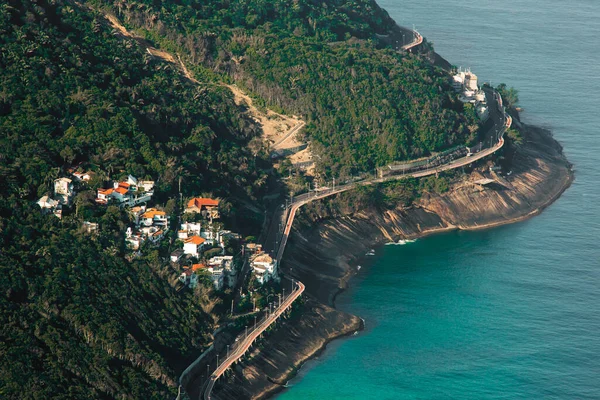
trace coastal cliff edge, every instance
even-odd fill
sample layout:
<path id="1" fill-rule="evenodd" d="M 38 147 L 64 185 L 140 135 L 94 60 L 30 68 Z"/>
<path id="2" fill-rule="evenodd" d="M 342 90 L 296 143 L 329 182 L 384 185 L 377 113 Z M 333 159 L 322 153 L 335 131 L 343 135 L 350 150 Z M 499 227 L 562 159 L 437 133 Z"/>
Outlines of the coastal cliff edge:
<path id="1" fill-rule="evenodd" d="M 537 127 L 522 125 L 518 121 L 525 140 L 523 144 L 505 155 L 509 160 L 510 174 L 498 175 L 484 162 L 465 173 L 443 194 L 425 193 L 411 206 L 382 211 L 370 209 L 347 215 L 322 215 L 292 232 L 282 264 L 284 270 L 307 285 L 301 315 L 284 322 L 267 338 L 267 342 L 260 351 L 255 350 L 244 360 L 235 366 L 233 374 L 223 379 L 213 393 L 213 398 L 264 399 L 283 389 L 286 383 L 307 360 L 319 354 L 330 340 L 353 333 L 362 328 L 362 319 L 334 308 L 335 296 L 347 287 L 349 279 L 356 273 L 355 263 L 371 248 L 387 242 L 422 237 L 429 234 L 457 229 L 466 230 L 482 229 L 523 220 L 539 213 L 559 197 L 569 186 L 574 178 L 572 167 L 563 155 L 561 146 L 548 131 Z M 493 183 L 485 185 L 475 183 L 483 178 L 495 179 Z"/>

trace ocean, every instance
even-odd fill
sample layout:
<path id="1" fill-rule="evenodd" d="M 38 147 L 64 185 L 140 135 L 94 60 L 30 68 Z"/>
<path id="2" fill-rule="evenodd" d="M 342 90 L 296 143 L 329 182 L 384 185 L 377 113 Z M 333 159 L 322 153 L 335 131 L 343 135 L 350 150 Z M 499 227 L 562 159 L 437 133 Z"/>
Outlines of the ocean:
<path id="1" fill-rule="evenodd" d="M 483 231 L 440 234 L 403 245 L 382 246 L 351 282 L 351 288 L 337 298 L 337 307 L 365 318 L 366 329 L 355 336 L 333 342 L 321 356 L 307 363 L 277 398 L 281 400 L 318 399 L 600 399 L 600 32 L 600 2 L 596 0 L 506 0 L 502 1 L 468 0 L 387 0 L 379 2 L 400 25 L 413 26 L 433 43 L 439 53 L 456 66 L 470 67 L 483 81 L 517 87 L 524 122 L 549 128 L 563 145 L 568 158 L 575 166 L 576 180 L 560 199 L 538 216 L 524 222 Z"/>

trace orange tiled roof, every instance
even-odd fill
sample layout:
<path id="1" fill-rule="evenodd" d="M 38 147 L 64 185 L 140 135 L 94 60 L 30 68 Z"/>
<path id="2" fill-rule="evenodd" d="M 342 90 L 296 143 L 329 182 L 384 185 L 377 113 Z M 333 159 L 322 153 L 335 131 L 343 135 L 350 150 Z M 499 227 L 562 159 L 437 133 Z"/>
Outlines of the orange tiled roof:
<path id="1" fill-rule="evenodd" d="M 197 264 L 193 264 L 192 267 L 192 271 L 194 271 L 194 272 L 198 270 L 206 268 L 206 265 L 204 264 L 201 263 Z"/>
<path id="2" fill-rule="evenodd" d="M 192 236 L 191 238 L 187 239 L 186 239 L 184 243 L 192 243 L 198 245 L 199 245 L 205 242 L 205 239 L 202 238 L 198 236 Z"/>
<path id="3" fill-rule="evenodd" d="M 119 186 L 119 187 L 115 189 L 115 191 L 123 195 L 124 195 L 128 193 L 128 189 L 127 189 L 123 187 Z"/>
<path id="4" fill-rule="evenodd" d="M 98 189 L 98 193 L 100 194 L 109 195 L 113 193 L 114 189 L 110 188 L 108 189 Z"/>
<path id="5" fill-rule="evenodd" d="M 195 206 L 199 208 L 203 207 L 215 207 L 219 205 L 219 200 L 216 200 L 208 198 L 192 198 L 188 203 L 187 207 L 190 208 Z"/>
<path id="6" fill-rule="evenodd" d="M 143 215 L 142 213 L 142 218 L 154 218 L 156 215 L 163 216 L 167 214 L 163 211 L 161 211 L 154 209 L 148 209 Z"/>
<path id="7" fill-rule="evenodd" d="M 130 187 L 130 184 L 126 182 L 119 182 L 118 185 L 119 187 L 128 188 Z"/>

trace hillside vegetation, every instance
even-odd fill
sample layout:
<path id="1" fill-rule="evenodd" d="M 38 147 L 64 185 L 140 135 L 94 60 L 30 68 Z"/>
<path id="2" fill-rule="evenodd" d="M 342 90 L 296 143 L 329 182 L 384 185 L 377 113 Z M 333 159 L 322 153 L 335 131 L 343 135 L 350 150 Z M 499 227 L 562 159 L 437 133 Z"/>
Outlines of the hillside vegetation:
<path id="1" fill-rule="evenodd" d="M 416 158 L 455 144 L 469 143 L 474 140 L 477 123 L 473 112 L 466 112 L 453 94 L 446 73 L 433 67 L 426 59 L 417 55 L 401 54 L 390 48 L 382 48 L 376 36 L 388 33 L 395 23 L 371 0 L 340 1 L 282 0 L 270 2 L 260 0 L 240 1 L 218 1 L 190 0 L 183 4 L 173 1 L 157 3 L 149 0 L 118 2 L 94 2 L 98 8 L 114 14 L 156 43 L 185 55 L 187 60 L 193 64 L 200 79 L 214 79 L 215 72 L 224 79 L 232 80 L 256 95 L 263 104 L 288 113 L 302 115 L 308 122 L 306 134 L 318 159 L 319 170 L 327 175 L 345 176 L 370 170 L 397 160 Z"/>
<path id="2" fill-rule="evenodd" d="M 302 116 L 307 121 L 306 136 L 319 159 L 318 170 L 325 175 L 350 175 L 394 161 L 418 156 L 473 139 L 475 120 L 451 95 L 447 76 L 418 55 L 400 54 L 379 44 L 376 34 L 386 34 L 395 24 L 373 1 L 249 0 L 125 1 L 11 0 L 0 3 L 0 271 L 0 399 L 80 399 L 93 398 L 162 399 L 175 396 L 179 372 L 210 343 L 217 315 L 202 310 L 207 298 L 197 291 L 175 292 L 167 260 L 173 241 L 168 240 L 134 258 L 125 246 L 124 232 L 131 220 L 124 208 L 94 204 L 95 190 L 108 181 L 131 175 L 156 182 L 154 200 L 173 216 L 181 198 L 209 194 L 222 199 L 222 221 L 244 233 L 258 235 L 263 216 L 259 214 L 272 168 L 265 149 L 255 145 L 261 129 L 235 103 L 231 91 L 220 83 L 236 83 L 255 96 L 255 105 Z M 51 192 L 54 180 L 80 164 L 94 175 L 89 184 L 78 186 L 73 208 L 66 209 L 62 219 L 42 214 L 35 201 Z M 151 56 L 137 42 L 114 31 L 104 17 L 110 12 L 156 46 L 181 56 L 200 84 L 185 78 L 176 65 Z M 82 221 L 99 222 L 99 232 L 91 234 L 82 229 Z"/>
<path id="3" fill-rule="evenodd" d="M 3 278 L 0 283 L 0 397 L 9 399 L 90 398 L 168 398 L 176 389 L 176 378 L 188 359 L 198 354 L 208 341 L 213 319 L 199 308 L 199 299 L 188 293 L 176 294 L 163 271 L 165 263 L 156 250 L 132 261 L 125 260 L 124 231 L 130 219 L 121 208 L 94 206 L 95 189 L 106 179 L 131 174 L 156 180 L 158 202 L 177 197 L 179 178 L 184 196 L 208 191 L 227 198 L 232 210 L 230 218 L 235 219 L 235 203 L 256 201 L 264 191 L 266 175 L 260 164 L 265 162 L 248 151 L 247 144 L 259 130 L 239 112 L 228 89 L 217 87 L 199 87 L 184 80 L 174 67 L 149 57 L 135 42 L 116 36 L 100 16 L 67 1 L 43 2 L 13 1 L 0 5 L 0 216 L 0 269 Z M 95 174 L 88 189 L 82 188 L 75 199 L 77 215 L 67 213 L 61 221 L 52 215 L 43 216 L 34 201 L 51 190 L 54 178 L 65 175 L 68 167 L 84 162 Z M 100 222 L 100 233 L 92 236 L 80 230 L 83 218 Z"/>

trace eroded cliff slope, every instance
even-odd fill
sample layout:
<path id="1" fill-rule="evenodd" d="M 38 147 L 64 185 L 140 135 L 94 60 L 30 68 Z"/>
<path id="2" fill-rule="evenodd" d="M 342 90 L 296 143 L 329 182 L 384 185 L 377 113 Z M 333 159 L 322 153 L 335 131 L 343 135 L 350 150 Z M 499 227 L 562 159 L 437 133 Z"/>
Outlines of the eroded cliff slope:
<path id="1" fill-rule="evenodd" d="M 386 211 L 370 210 L 334 218 L 323 216 L 309 228 L 293 232 L 284 259 L 283 267 L 288 274 L 301 280 L 306 286 L 306 301 L 303 314 L 299 320 L 286 322 L 271 336 L 261 352 L 256 352 L 235 367 L 235 374 L 222 382 L 214 394 L 219 398 L 262 398 L 282 389 L 285 382 L 303 362 L 317 354 L 330 339 L 354 332 L 362 324 L 357 317 L 333 309 L 335 295 L 345 288 L 348 280 L 355 272 L 354 262 L 375 245 L 402 238 L 412 238 L 450 229 L 479 229 L 521 220 L 537 214 L 556 199 L 570 184 L 573 178 L 571 166 L 563 155 L 561 146 L 544 129 L 523 126 L 524 145 L 506 150 L 503 162 L 513 172 L 499 176 L 484 163 L 467 173 L 444 194 L 425 194 L 410 208 L 401 207 Z M 476 183 L 484 178 L 495 179 L 494 183 L 484 185 Z"/>

